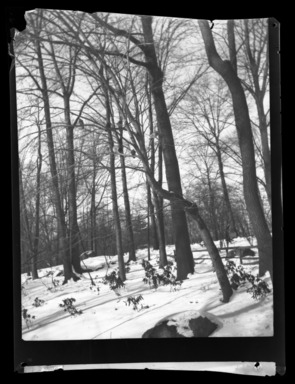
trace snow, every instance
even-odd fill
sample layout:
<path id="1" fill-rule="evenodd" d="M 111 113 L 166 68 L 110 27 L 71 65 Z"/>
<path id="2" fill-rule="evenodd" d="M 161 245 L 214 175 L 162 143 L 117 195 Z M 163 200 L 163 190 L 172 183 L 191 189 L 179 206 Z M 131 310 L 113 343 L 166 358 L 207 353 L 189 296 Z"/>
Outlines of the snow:
<path id="1" fill-rule="evenodd" d="M 187 337 L 191 336 L 186 329 L 186 325 L 191 315 L 197 312 L 206 314 L 208 318 L 214 318 L 220 326 L 210 337 L 258 337 L 273 336 L 273 297 L 272 292 L 262 299 L 255 301 L 247 291 L 248 285 L 240 287 L 236 290 L 228 303 L 221 303 L 221 293 L 216 275 L 213 271 L 207 251 L 193 253 L 196 262 L 195 273 L 184 280 L 180 288 L 172 291 L 169 286 L 161 286 L 156 290 L 143 282 L 145 272 L 141 264 L 143 259 L 147 259 L 147 249 L 137 250 L 137 261 L 129 263 L 130 270 L 126 275 L 125 287 L 116 292 L 110 289 L 108 285 L 101 282 L 107 270 L 108 274 L 118 267 L 116 262 L 107 269 L 104 257 L 91 257 L 83 261 L 88 268 L 100 268 L 90 274 L 96 285 L 91 290 L 91 282 L 89 273 L 84 273 L 79 281 L 75 282 L 71 281 L 62 286 L 63 276 L 58 276 L 58 272 L 62 270 L 62 266 L 47 268 L 38 271 L 40 278 L 36 280 L 28 279 L 26 275 L 22 274 L 22 306 L 31 317 L 28 323 L 22 317 L 22 334 L 23 340 L 63 340 L 116 339 L 141 338 L 143 333 L 164 318 L 176 314 L 182 315 L 183 332 Z M 77 310 L 81 310 L 82 314 L 71 315 L 60 306 L 66 298 L 75 298 L 74 306 Z M 244 268 L 255 275 L 258 271 L 257 261 L 243 260 Z M 127 305 L 127 297 L 136 297 L 140 295 L 144 298 L 139 304 L 138 308 L 134 310 L 132 305 Z M 158 251 L 151 250 L 151 264 L 157 268 Z M 238 238 L 230 245 L 249 246 L 247 239 Z M 33 305 L 36 296 L 45 303 L 37 307 Z M 270 277 L 267 273 L 263 278 L 272 290 Z M 167 255 L 173 255 L 174 246 L 167 246 Z M 192 251 L 204 249 L 198 244 L 192 244 Z M 239 265 L 239 258 L 235 258 L 235 263 Z M 225 251 L 221 251 L 221 256 L 225 256 Z M 129 258 L 125 254 L 125 262 Z M 113 256 L 112 261 L 117 260 Z"/>

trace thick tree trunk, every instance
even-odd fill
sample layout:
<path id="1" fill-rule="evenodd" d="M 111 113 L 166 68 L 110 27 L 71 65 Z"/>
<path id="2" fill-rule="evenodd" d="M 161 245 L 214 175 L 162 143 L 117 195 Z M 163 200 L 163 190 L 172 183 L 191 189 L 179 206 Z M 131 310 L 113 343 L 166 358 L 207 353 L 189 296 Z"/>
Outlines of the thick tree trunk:
<path id="1" fill-rule="evenodd" d="M 272 277 L 272 240 L 259 198 L 256 174 L 255 160 L 253 140 L 248 108 L 246 98 L 242 87 L 241 82 L 229 61 L 223 61 L 218 54 L 216 50 L 211 30 L 207 21 L 200 20 L 199 24 L 205 45 L 206 52 L 208 57 L 209 63 L 213 69 L 221 75 L 229 87 L 232 97 L 235 120 L 242 160 L 243 174 L 243 183 L 244 195 L 248 213 L 258 245 L 259 253 L 259 274 L 262 275 L 268 270 Z"/>
<path id="2" fill-rule="evenodd" d="M 149 16 L 141 18 L 145 43 L 144 52 L 151 80 L 151 92 L 153 97 L 159 132 L 159 139 L 162 145 L 166 172 L 166 176 L 169 190 L 182 197 L 182 190 L 179 169 L 178 161 L 176 156 L 174 140 L 169 116 L 162 87 L 163 79 L 163 74 L 157 63 L 157 59 L 154 45 L 152 27 L 152 18 Z M 172 202 L 172 214 L 177 266 L 177 277 L 179 280 L 186 279 L 189 273 L 194 273 L 194 262 L 190 246 L 190 242 L 186 217 L 183 208 L 176 200 Z"/>

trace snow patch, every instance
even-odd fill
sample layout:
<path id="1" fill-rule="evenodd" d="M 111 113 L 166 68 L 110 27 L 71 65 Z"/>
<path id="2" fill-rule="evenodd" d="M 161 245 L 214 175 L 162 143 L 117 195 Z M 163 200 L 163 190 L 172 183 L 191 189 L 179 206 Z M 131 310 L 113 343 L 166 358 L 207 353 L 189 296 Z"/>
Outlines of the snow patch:
<path id="1" fill-rule="evenodd" d="M 225 304 L 220 301 L 221 295 L 216 275 L 212 270 L 211 261 L 206 250 L 195 254 L 199 259 L 199 253 L 206 258 L 200 263 L 195 265 L 195 273 L 183 282 L 180 289 L 176 291 L 170 291 L 170 286 L 160 286 L 156 291 L 143 282 L 145 272 L 141 264 L 143 259 L 147 259 L 147 249 L 137 251 L 137 262 L 131 263 L 124 289 L 120 290 L 120 296 L 100 282 L 106 274 L 117 268 L 117 260 L 115 256 L 111 258 L 115 263 L 107 268 L 104 257 L 100 256 L 84 259 L 86 267 L 94 269 L 90 274 L 95 283 L 94 289 L 90 289 L 91 281 L 88 273 L 83 273 L 83 279 L 63 285 L 63 276 L 57 276 L 58 271 L 62 270 L 62 265 L 42 269 L 38 271 L 40 279 L 34 280 L 28 279 L 26 274 L 21 275 L 22 287 L 22 304 L 31 316 L 35 316 L 29 329 L 23 320 L 22 336 L 24 340 L 61 340 L 116 339 L 141 338 L 144 331 L 152 327 L 161 319 L 169 316 L 169 323 L 174 324 L 170 316 L 177 317 L 179 324 L 179 333 L 187 337 L 191 337 L 191 331 L 187 327 L 189 320 L 198 315 L 205 316 L 210 320 L 219 325 L 210 337 L 246 337 L 273 336 L 273 297 L 272 293 L 262 300 L 253 300 L 247 291 L 248 285 L 241 287 L 234 293 L 229 302 Z M 67 298 L 75 298 L 74 306 L 84 312 L 80 315 L 75 317 L 64 311 L 58 306 Z M 143 299 L 142 303 L 144 308 L 137 311 L 123 302 L 130 296 L 135 297 L 142 294 Z M 159 255 L 158 251 L 151 251 L 151 262 L 156 268 Z M 243 266 L 255 276 L 258 271 L 258 264 Z M 36 297 L 45 301 L 44 305 L 37 307 L 32 306 Z M 52 284 L 52 276 L 47 273 L 52 272 L 59 283 L 55 288 Z M 247 239 L 234 239 L 240 245 L 249 245 Z M 268 272 L 263 278 L 272 290 L 270 277 Z M 173 254 L 174 246 L 166 246 L 167 253 Z M 200 245 L 192 245 L 192 250 Z"/>

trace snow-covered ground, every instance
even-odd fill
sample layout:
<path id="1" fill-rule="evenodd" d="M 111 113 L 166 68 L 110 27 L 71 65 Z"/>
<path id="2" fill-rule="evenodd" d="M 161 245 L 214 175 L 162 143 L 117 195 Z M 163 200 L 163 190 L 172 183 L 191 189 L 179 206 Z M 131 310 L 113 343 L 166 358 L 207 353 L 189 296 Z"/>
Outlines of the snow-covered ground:
<path id="1" fill-rule="evenodd" d="M 91 288 L 91 281 L 88 273 L 84 273 L 81 280 L 62 285 L 63 276 L 57 276 L 61 266 L 39 270 L 40 279 L 32 281 L 22 274 L 22 308 L 27 310 L 27 314 L 31 316 L 28 323 L 22 317 L 22 332 L 24 340 L 57 340 L 141 338 L 143 333 L 165 317 L 182 311 L 193 311 L 208 312 L 220 320 L 220 327 L 209 337 L 246 337 L 273 336 L 273 297 L 272 293 L 259 300 L 254 300 L 247 291 L 249 283 L 235 291 L 229 302 L 225 304 L 220 301 L 221 295 L 216 275 L 212 270 L 211 262 L 206 250 L 193 253 L 196 262 L 195 273 L 182 283 L 181 287 L 175 291 L 171 291 L 169 286 L 160 286 L 156 291 L 143 282 L 145 272 L 141 264 L 143 259 L 147 259 L 147 249 L 137 251 L 137 261 L 131 264 L 125 283 L 125 287 L 120 290 L 118 295 L 105 284 L 99 283 L 106 273 L 105 258 L 101 256 L 85 259 L 84 264 L 91 268 L 101 268 L 91 274 L 96 286 Z M 72 316 L 60 306 L 66 298 L 72 298 L 76 300 L 73 304 L 77 310 L 83 313 Z M 142 307 L 137 310 L 125 303 L 128 297 L 134 297 L 143 296 Z M 246 258 L 243 263 L 246 270 L 256 275 L 258 271 L 257 260 L 250 260 Z M 249 245 L 248 241 L 240 238 L 235 240 L 231 246 Z M 151 264 L 157 265 L 158 251 L 151 251 Z M 201 250 L 200 244 L 192 244 L 192 251 Z M 173 246 L 167 246 L 167 255 L 173 255 Z M 44 301 L 37 307 L 33 305 L 36 298 Z M 264 279 L 272 290 L 270 278 L 267 274 Z M 115 262 L 108 270 L 108 274 L 118 266 Z M 49 271 L 53 272 L 54 276 L 45 276 Z M 55 288 L 52 279 L 59 283 Z M 235 263 L 239 265 L 239 259 L 235 258 Z M 221 251 L 221 256 L 225 256 L 225 251 Z M 99 292 L 95 289 L 99 286 Z"/>

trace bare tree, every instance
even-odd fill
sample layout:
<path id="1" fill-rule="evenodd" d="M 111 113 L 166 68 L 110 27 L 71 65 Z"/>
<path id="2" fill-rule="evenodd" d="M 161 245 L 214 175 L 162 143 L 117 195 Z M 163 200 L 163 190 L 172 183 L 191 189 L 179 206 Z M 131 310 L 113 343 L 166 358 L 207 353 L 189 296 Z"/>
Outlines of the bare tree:
<path id="1" fill-rule="evenodd" d="M 110 168 L 111 180 L 112 202 L 114 222 L 116 238 L 116 243 L 118 259 L 119 271 L 119 275 L 122 281 L 126 280 L 122 240 L 122 235 L 120 217 L 119 212 L 117 191 L 116 180 L 115 157 L 114 148 L 114 142 L 112 130 L 111 119 L 111 109 L 108 85 L 108 82 L 104 75 L 103 70 L 103 66 L 101 65 L 99 76 L 102 81 L 102 86 L 105 98 L 106 123 L 106 127 L 108 138 L 109 147 L 110 155 Z"/>
<path id="2" fill-rule="evenodd" d="M 81 274 L 83 271 L 80 264 L 80 249 L 79 245 L 80 241 L 77 217 L 76 186 L 75 164 L 74 141 L 74 129 L 76 125 L 72 123 L 70 101 L 73 92 L 75 81 L 75 69 L 78 53 L 77 49 L 70 48 L 64 51 L 64 48 L 58 52 L 59 56 L 65 55 L 69 57 L 59 62 L 54 45 L 50 40 L 50 52 L 48 52 L 52 60 L 59 85 L 62 91 L 62 95 L 64 106 L 64 119 L 66 131 L 67 152 L 66 161 L 68 174 L 67 175 L 67 187 L 69 207 L 69 251 L 72 264 L 76 273 Z M 65 69 L 67 68 L 66 73 L 64 75 Z"/>
<path id="3" fill-rule="evenodd" d="M 221 59 L 216 49 L 212 33 L 208 22 L 204 20 L 199 20 L 199 24 L 204 42 L 205 48 L 209 63 L 215 71 L 219 73 L 223 78 L 228 86 L 232 96 L 234 115 L 241 153 L 243 169 L 243 176 L 244 196 L 252 226 L 257 240 L 259 252 L 259 274 L 262 275 L 268 270 L 272 277 L 272 240 L 260 201 L 259 196 L 256 175 L 255 157 L 251 125 L 248 107 L 244 91 L 240 80 L 235 69 L 232 65 L 231 61 Z M 230 47 L 231 54 L 236 50 L 232 47 Z"/>
<path id="4" fill-rule="evenodd" d="M 191 93 L 190 101 L 190 105 L 184 104 L 183 112 L 191 125 L 197 130 L 199 136 L 205 139 L 207 146 L 211 148 L 214 153 L 218 163 L 219 172 L 227 214 L 227 220 L 229 225 L 232 238 L 238 236 L 238 233 L 232 208 L 229 195 L 224 168 L 225 149 L 227 146 L 228 137 L 223 138 L 223 134 L 233 127 L 233 119 L 232 106 L 230 102 L 230 96 L 222 79 L 215 79 L 214 76 L 211 84 L 206 78 L 200 86 L 196 93 Z"/>
<path id="5" fill-rule="evenodd" d="M 64 283 L 71 279 L 77 280 L 79 278 L 73 273 L 70 256 L 68 250 L 67 232 L 65 214 L 62 205 L 62 201 L 59 186 L 55 150 L 53 132 L 53 125 L 51 119 L 51 114 L 49 96 L 49 90 L 44 61 L 41 42 L 41 36 L 43 24 L 43 11 L 39 9 L 36 16 L 29 15 L 28 19 L 30 24 L 31 30 L 30 38 L 33 45 L 32 48 L 32 56 L 37 62 L 36 72 L 38 72 L 39 77 L 31 70 L 20 61 L 20 65 L 26 70 L 33 83 L 36 87 L 37 92 L 41 93 L 41 99 L 43 103 L 45 122 L 46 139 L 47 143 L 49 161 L 49 165 L 51 176 L 53 194 L 53 198 L 57 219 L 59 231 L 60 251 L 62 255 L 65 276 Z M 26 54 L 26 51 L 21 54 Z"/>
<path id="6" fill-rule="evenodd" d="M 246 69 L 249 73 L 250 84 L 243 80 L 243 84 L 253 97 L 255 101 L 258 115 L 259 127 L 264 168 L 265 182 L 265 187 L 270 205 L 271 207 L 271 164 L 270 151 L 268 137 L 268 131 L 267 114 L 265 110 L 264 101 L 267 90 L 269 75 L 268 76 L 269 68 L 269 47 L 266 20 L 244 20 L 245 50 L 247 60 L 246 64 Z"/>

